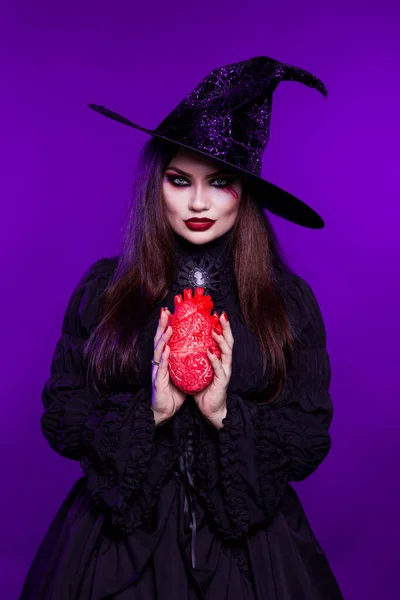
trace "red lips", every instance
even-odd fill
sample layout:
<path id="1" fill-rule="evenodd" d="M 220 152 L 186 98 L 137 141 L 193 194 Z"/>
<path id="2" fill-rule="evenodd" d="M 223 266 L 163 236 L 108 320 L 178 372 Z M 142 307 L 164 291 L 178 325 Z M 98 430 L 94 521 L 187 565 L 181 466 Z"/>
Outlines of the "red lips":
<path id="1" fill-rule="evenodd" d="M 210 222 L 214 222 L 213 220 L 206 218 L 192 218 L 188 220 L 185 220 L 185 222 L 194 222 L 203 223 Z"/>
<path id="2" fill-rule="evenodd" d="M 212 227 L 215 222 L 215 221 L 207 219 L 206 220 L 202 219 L 204 220 L 190 220 L 184 221 L 186 226 L 190 229 L 194 231 L 205 231 Z"/>

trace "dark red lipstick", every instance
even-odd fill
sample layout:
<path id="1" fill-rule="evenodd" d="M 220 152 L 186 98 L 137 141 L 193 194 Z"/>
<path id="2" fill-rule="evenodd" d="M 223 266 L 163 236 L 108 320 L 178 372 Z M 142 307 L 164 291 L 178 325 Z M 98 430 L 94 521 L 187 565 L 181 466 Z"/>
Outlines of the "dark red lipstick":
<path id="1" fill-rule="evenodd" d="M 184 221 L 187 227 L 192 230 L 197 231 L 204 231 L 210 228 L 215 222 L 215 220 L 213 220 L 206 218 L 192 218 Z"/>

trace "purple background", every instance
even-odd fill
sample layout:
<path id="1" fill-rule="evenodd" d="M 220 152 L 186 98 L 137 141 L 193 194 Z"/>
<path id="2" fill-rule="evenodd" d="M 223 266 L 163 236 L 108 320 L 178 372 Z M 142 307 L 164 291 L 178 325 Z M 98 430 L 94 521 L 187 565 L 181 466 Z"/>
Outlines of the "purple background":
<path id="1" fill-rule="evenodd" d="M 311 523 L 347 599 L 397 599 L 398 477 L 399 470 L 397 353 L 399 334 L 399 201 L 397 176 L 399 161 L 399 10 L 397 1 L 355 2 L 253 2 L 247 7 L 241 2 L 95 2 L 31 2 L 1 2 L 0 17 L 1 109 L 1 288 L 2 377 L 1 462 L 1 563 L 2 599 L 17 599 L 31 561 L 62 500 L 81 473 L 78 463 L 63 459 L 50 449 L 40 430 L 41 389 L 48 376 L 51 356 L 58 338 L 68 298 L 84 270 L 96 259 L 118 253 L 124 210 L 130 194 L 133 170 L 139 149 L 149 137 L 98 115 L 86 107 L 88 102 L 103 104 L 152 129 L 213 68 L 259 55 L 267 55 L 307 69 L 321 77 L 329 89 L 328 99 L 298 83 L 282 83 L 276 91 L 270 142 L 264 156 L 263 175 L 304 199 L 326 218 L 325 230 L 308 230 L 270 216 L 294 269 L 312 285 L 323 311 L 332 366 L 332 395 L 336 412 L 331 429 L 333 444 L 329 456 L 311 478 L 295 485 Z"/>

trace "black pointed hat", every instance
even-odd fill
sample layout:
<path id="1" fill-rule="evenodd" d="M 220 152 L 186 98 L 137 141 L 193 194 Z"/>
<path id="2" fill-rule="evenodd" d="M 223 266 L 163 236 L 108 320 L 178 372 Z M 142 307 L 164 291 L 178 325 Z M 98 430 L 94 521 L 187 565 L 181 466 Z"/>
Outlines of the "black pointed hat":
<path id="1" fill-rule="evenodd" d="M 307 71 L 264 56 L 253 58 L 214 69 L 198 84 L 154 130 L 145 128 L 102 106 L 89 104 L 90 108 L 110 118 L 208 157 L 234 171 L 246 181 L 250 189 L 255 191 L 255 198 L 266 209 L 282 218 L 307 228 L 319 229 L 324 227 L 324 221 L 312 208 L 288 192 L 261 177 L 262 156 L 269 140 L 273 93 L 281 81 L 296 81 L 316 89 L 326 97 L 327 89 L 321 80 Z"/>

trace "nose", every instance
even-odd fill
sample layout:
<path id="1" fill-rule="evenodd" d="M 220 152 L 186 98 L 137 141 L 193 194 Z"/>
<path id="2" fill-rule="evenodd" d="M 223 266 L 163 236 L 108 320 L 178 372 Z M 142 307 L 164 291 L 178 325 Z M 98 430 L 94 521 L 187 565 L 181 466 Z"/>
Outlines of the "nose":
<path id="1" fill-rule="evenodd" d="M 189 209 L 197 211 L 201 211 L 209 208 L 211 200 L 208 193 L 201 187 L 194 188 L 190 197 L 189 204 Z"/>

